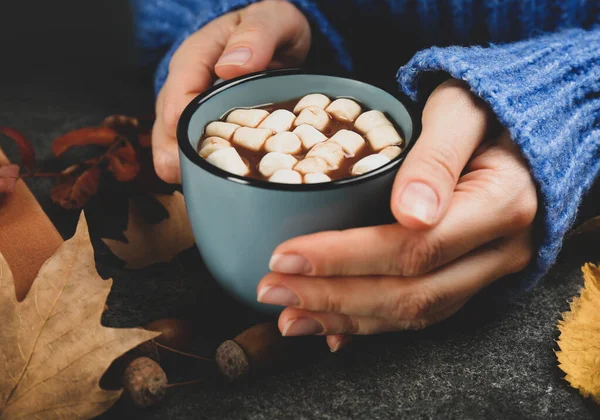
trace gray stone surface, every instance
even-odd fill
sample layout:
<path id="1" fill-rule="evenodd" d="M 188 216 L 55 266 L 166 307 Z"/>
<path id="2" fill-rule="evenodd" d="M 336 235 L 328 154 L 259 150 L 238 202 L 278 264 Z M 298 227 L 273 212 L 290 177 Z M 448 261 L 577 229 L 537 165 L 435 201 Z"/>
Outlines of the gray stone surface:
<path id="1" fill-rule="evenodd" d="M 400 333 L 360 339 L 340 354 L 330 354 L 323 348 L 315 357 L 286 370 L 234 386 L 221 385 L 212 375 L 212 366 L 180 356 L 167 357 L 163 364 L 171 383 L 205 378 L 200 384 L 169 389 L 166 399 L 156 408 L 138 410 L 122 402 L 103 415 L 104 419 L 132 418 L 157 419 L 193 418 L 214 419 L 280 419 L 499 418 L 535 418 L 590 419 L 600 417 L 599 407 L 582 398 L 566 384 L 555 358 L 556 321 L 582 283 L 579 268 L 584 261 L 597 260 L 600 253 L 588 255 L 564 253 L 560 261 L 534 293 L 511 300 L 505 298 L 500 285 L 478 296 L 451 320 L 421 332 Z M 130 67 L 98 68 L 89 62 L 75 71 L 56 62 L 34 68 L 4 61 L 0 80 L 0 125 L 10 125 L 20 130 L 33 141 L 40 161 L 50 158 L 49 143 L 55 136 L 74 128 L 97 123 L 107 115 L 115 113 L 142 114 L 152 111 L 151 80 Z M 209 357 L 219 343 L 263 318 L 244 309 L 224 295 L 207 274 L 196 251 L 185 251 L 172 262 L 140 271 L 125 270 L 98 244 L 98 270 L 105 277 L 113 277 L 114 285 L 108 300 L 109 310 L 103 318 L 104 325 L 118 327 L 138 326 L 162 317 L 181 317 L 194 320 L 197 331 L 192 351 Z M 32 178 L 28 184 L 64 237 L 72 235 L 78 213 L 65 211 L 51 203 L 48 195 L 53 181 Z M 0 146 L 15 159 L 16 148 L 0 136 Z M 123 55 L 116 54 L 112 59 L 117 63 Z"/>

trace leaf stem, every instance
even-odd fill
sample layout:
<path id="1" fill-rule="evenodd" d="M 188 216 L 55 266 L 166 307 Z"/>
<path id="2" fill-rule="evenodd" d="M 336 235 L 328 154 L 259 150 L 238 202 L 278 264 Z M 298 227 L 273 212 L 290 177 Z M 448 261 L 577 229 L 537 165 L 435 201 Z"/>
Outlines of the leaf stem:
<path id="1" fill-rule="evenodd" d="M 199 380 L 195 380 L 183 382 L 168 384 L 167 383 L 166 388 L 170 388 L 174 387 L 183 386 L 201 383 L 202 382 L 204 382 L 204 379 L 197 379 Z"/>
<path id="2" fill-rule="evenodd" d="M 214 362 L 214 360 L 212 359 L 206 358 L 192 354 L 180 351 L 164 345 L 154 341 L 155 345 L 169 351 L 182 355 L 186 356 L 209 362 Z"/>

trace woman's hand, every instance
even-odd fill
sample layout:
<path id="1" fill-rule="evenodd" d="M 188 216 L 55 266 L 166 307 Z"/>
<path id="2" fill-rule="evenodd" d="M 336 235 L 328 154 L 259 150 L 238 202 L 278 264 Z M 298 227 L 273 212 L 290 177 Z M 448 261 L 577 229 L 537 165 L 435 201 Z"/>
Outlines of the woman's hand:
<path id="1" fill-rule="evenodd" d="M 422 133 L 398 172 L 391 198 L 391 208 L 398 224 L 322 233 L 295 238 L 284 243 L 275 250 L 270 265 L 272 271 L 259 284 L 257 292 L 259 302 L 288 306 L 279 317 L 279 328 L 284 335 L 326 335 L 329 346 L 335 351 L 348 341 L 348 335 L 423 328 L 451 316 L 482 288 L 501 277 L 524 269 L 532 258 L 531 229 L 537 210 L 536 189 L 526 164 L 505 130 L 495 139 L 485 139 L 494 119 L 487 107 L 460 82 L 452 80 L 441 85 L 432 93 L 424 109 Z"/>
<path id="2" fill-rule="evenodd" d="M 211 86 L 218 77 L 228 79 L 269 68 L 296 66 L 302 64 L 309 51 L 311 43 L 310 27 L 307 20 L 301 12 L 288 1 L 266 0 L 251 5 L 241 10 L 224 15 L 205 26 L 186 40 L 172 57 L 169 68 L 169 75 L 158 96 L 156 106 L 157 117 L 152 134 L 152 143 L 155 169 L 160 178 L 167 182 L 180 183 L 179 159 L 176 138 L 176 126 L 182 111 L 193 98 Z"/>

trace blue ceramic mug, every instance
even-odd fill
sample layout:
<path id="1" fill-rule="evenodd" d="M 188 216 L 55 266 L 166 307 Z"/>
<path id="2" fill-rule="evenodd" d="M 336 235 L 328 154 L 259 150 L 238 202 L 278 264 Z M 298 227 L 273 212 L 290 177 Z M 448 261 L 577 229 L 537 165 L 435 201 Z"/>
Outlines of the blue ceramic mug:
<path id="1" fill-rule="evenodd" d="M 261 304 L 256 301 L 257 284 L 269 271 L 268 264 L 272 253 L 279 244 L 293 237 L 328 230 L 338 230 L 392 222 L 390 195 L 397 170 L 418 133 L 415 121 L 408 109 L 399 98 L 379 88 L 351 79 L 327 75 L 305 73 L 297 70 L 274 70 L 241 77 L 218 85 L 198 96 L 185 109 L 179 121 L 177 133 L 179 146 L 183 190 L 188 214 L 198 248 L 209 271 L 223 288 L 240 301 L 260 311 L 274 313 L 281 312 L 282 307 Z M 208 122 L 220 119 L 233 108 L 255 106 L 286 101 L 311 93 L 322 93 L 330 97 L 347 97 L 356 99 L 367 108 L 379 110 L 387 114 L 401 129 L 408 146 L 401 155 L 386 165 L 364 175 L 320 184 L 295 185 L 274 183 L 231 174 L 211 165 L 197 154 L 197 145 Z"/>

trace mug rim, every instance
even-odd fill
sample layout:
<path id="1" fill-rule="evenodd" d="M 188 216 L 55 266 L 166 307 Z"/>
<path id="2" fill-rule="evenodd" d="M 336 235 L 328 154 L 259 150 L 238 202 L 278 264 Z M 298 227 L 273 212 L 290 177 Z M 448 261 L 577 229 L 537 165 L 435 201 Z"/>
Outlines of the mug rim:
<path id="1" fill-rule="evenodd" d="M 319 191 L 335 189 L 366 182 L 372 179 L 381 177 L 398 168 L 415 142 L 420 130 L 415 117 L 415 111 L 405 98 L 398 92 L 391 92 L 386 89 L 351 78 L 327 73 L 313 72 L 302 69 L 276 69 L 256 72 L 231 79 L 215 85 L 197 96 L 186 106 L 178 122 L 176 135 L 179 149 L 193 164 L 214 175 L 229 181 L 262 189 L 286 191 Z M 322 183 L 306 184 L 291 184 L 279 183 L 233 174 L 210 164 L 197 153 L 192 146 L 188 134 L 188 128 L 191 120 L 196 111 L 211 98 L 226 90 L 248 82 L 260 79 L 288 75 L 325 76 L 348 80 L 379 89 L 395 98 L 407 111 L 413 127 L 413 132 L 411 141 L 398 156 L 386 164 L 370 172 L 360 175 Z"/>

